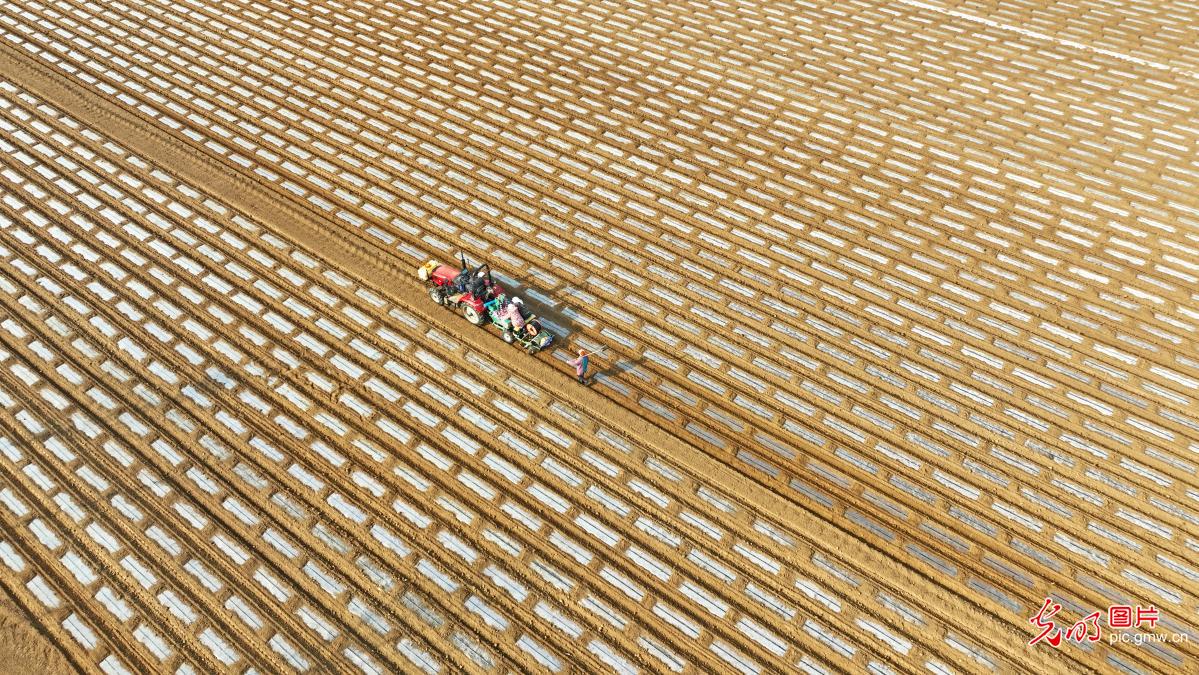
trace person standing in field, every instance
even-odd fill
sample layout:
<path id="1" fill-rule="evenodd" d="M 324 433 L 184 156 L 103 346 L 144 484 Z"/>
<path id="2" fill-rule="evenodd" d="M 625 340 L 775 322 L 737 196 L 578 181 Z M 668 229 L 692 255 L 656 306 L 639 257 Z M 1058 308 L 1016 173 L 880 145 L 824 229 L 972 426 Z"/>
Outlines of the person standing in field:
<path id="1" fill-rule="evenodd" d="M 578 352 L 578 358 L 575 359 L 568 362 L 568 364 L 576 368 L 576 373 L 579 384 L 586 384 L 586 374 L 588 367 L 588 357 L 585 351 L 581 349 Z"/>

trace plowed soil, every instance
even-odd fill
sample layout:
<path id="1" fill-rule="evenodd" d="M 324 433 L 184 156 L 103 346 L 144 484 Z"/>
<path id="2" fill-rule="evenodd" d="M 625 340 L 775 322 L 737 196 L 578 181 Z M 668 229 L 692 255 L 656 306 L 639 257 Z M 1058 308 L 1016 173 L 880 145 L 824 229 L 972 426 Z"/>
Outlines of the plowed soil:
<path id="1" fill-rule="evenodd" d="M 36 629 L 30 619 L 19 606 L 4 602 L 0 604 L 0 672 L 9 673 L 27 673 L 37 675 L 66 672 L 71 668 L 58 649 L 47 640 L 46 636 Z"/>
<path id="2" fill-rule="evenodd" d="M 15 604 L 0 624 L 0 669 L 107 672 L 963 672 L 1190 671 L 1199 666 L 1199 402 L 1199 228 L 1194 11 L 1182 5 L 1026 2 L 481 2 L 0 0 L 0 585 Z M 491 268 L 556 334 L 552 350 L 530 357 L 430 301 L 414 270 L 430 258 L 452 263 L 462 254 Z M 1028 621 L 1051 598 L 1062 628 L 1115 604 L 1157 608 L 1157 623 L 1051 647 Z M 591 387 L 579 387 L 565 364 L 577 348 L 595 349 Z M 1109 642 L 1119 632 L 1153 632 L 1161 641 Z"/>

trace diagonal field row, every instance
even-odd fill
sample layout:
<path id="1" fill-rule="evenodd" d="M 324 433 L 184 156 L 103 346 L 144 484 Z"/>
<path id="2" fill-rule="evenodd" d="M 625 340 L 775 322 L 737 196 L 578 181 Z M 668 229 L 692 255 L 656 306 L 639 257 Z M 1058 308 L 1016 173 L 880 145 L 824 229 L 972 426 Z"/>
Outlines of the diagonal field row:
<path id="1" fill-rule="evenodd" d="M 3 379 L 12 401 L 8 430 L 31 448 L 92 447 L 96 465 L 72 466 L 78 454 L 35 453 L 7 471 L 53 475 L 49 483 L 26 480 L 20 504 L 39 504 L 59 482 L 78 503 L 113 503 L 68 544 L 45 545 L 62 559 L 35 572 L 83 608 L 99 577 L 109 582 L 94 615 L 72 619 L 93 637 L 76 643 L 106 660 L 123 653 L 138 671 L 186 661 L 206 669 L 247 660 L 262 668 L 305 667 L 339 652 L 363 664 L 401 668 L 400 655 L 467 667 L 463 654 L 438 652 L 454 642 L 477 664 L 490 665 L 521 648 L 552 664 L 596 658 L 629 667 L 628 653 L 646 650 L 667 667 L 735 660 L 752 670 L 786 656 L 797 639 L 812 665 L 866 657 L 853 627 L 870 629 L 872 653 L 887 644 L 898 655 L 919 657 L 923 650 L 903 633 L 904 620 L 934 625 L 900 589 L 878 590 L 835 558 L 809 550 L 814 569 L 799 574 L 767 551 L 797 547 L 796 534 L 756 518 L 746 522 L 713 487 L 679 485 L 680 474 L 602 428 L 595 441 L 575 440 L 484 384 L 448 366 L 445 335 L 420 348 L 400 334 L 422 334 L 419 323 L 289 247 L 198 191 L 9 86 L 0 118 L 42 130 L 41 144 L 5 147 L 2 241 L 7 268 L 4 329 L 16 342 Z M 498 422 L 444 390 L 451 380 L 485 410 L 499 410 L 543 435 L 544 452 L 517 432 L 494 435 Z M 402 608 L 443 617 L 479 615 L 486 630 L 433 635 Z M 469 358 L 499 383 L 528 397 L 545 397 L 477 356 Z M 770 624 L 832 611 L 832 627 L 809 617 L 786 637 L 771 632 Z M 405 566 L 424 530 L 445 547 Z M 660 628 L 629 623 L 641 606 L 664 619 Z M 890 619 L 861 611 L 863 597 L 895 608 Z M 391 650 L 384 637 L 411 633 L 426 640 Z M 73 527 L 50 509 L 40 518 L 65 535 Z M 620 630 L 613 646 L 585 635 L 610 633 L 601 620 Z M 144 489 L 114 495 L 98 485 L 140 484 Z M 555 403 L 549 409 L 578 425 L 582 415 Z M 352 339 L 339 322 L 376 330 Z M 419 467 L 396 458 L 398 447 L 409 447 Z M 161 543 L 162 550 L 139 546 L 142 531 Z M 120 627 L 133 614 L 135 647 Z M 556 630 L 589 647 L 574 653 Z M 31 512 L 17 507 L 10 515 L 28 526 Z M 517 633 L 541 625 L 545 639 Z M 404 410 L 400 419 L 375 412 L 384 408 Z M 176 425 L 159 429 L 147 420 L 159 417 Z M 27 549 L 21 559 L 35 561 L 46 553 Z M 349 635 L 333 636 L 330 615 Z M 209 620 L 192 627 L 196 606 Z M 96 634 L 123 641 L 101 647 Z M 446 587 L 474 589 L 457 598 Z M 579 615 L 565 608 L 576 604 L 592 613 Z M 103 255 L 83 242 L 103 242 Z M 237 446 L 255 450 L 238 460 Z M 384 600 L 399 596 L 401 612 Z"/>
<path id="2" fill-rule="evenodd" d="M 816 374 L 825 376 L 849 388 L 849 396 L 832 392 L 815 382 L 815 378 L 802 382 L 808 390 L 827 399 L 829 404 L 816 407 L 801 401 L 775 388 L 771 400 L 756 399 L 746 385 L 766 393 L 770 393 L 779 373 L 783 374 L 782 380 L 792 377 L 787 368 L 758 357 L 758 371 L 751 374 L 737 367 L 724 364 L 723 360 L 691 345 L 688 353 L 700 363 L 714 364 L 714 367 L 686 373 L 690 381 L 708 385 L 715 393 L 733 397 L 733 404 L 782 422 L 784 431 L 789 432 L 789 437 L 784 438 L 804 448 L 804 444 L 828 447 L 830 436 L 836 441 L 852 446 L 859 445 L 869 437 L 865 429 L 877 428 L 891 433 L 875 433 L 880 439 L 875 446 L 887 459 L 882 465 L 864 458 L 859 454 L 843 448 L 836 450 L 834 455 L 837 465 L 830 469 L 825 463 L 813 458 L 816 452 L 800 454 L 792 450 L 782 449 L 783 458 L 796 463 L 803 462 L 802 467 L 810 477 L 806 480 L 800 479 L 790 483 L 820 501 L 833 504 L 834 497 L 812 487 L 813 482 L 832 480 L 841 484 L 847 491 L 864 496 L 866 501 L 860 502 L 852 508 L 837 507 L 844 517 L 862 527 L 886 538 L 900 541 L 902 546 L 938 573 L 954 576 L 961 575 L 975 590 L 985 594 L 1014 613 L 1028 610 L 1029 604 L 1019 604 L 1018 599 L 1031 587 L 1034 592 L 1031 597 L 1047 595 L 1051 586 L 1060 588 L 1067 585 L 1062 581 L 1071 579 L 1082 587 L 1072 600 L 1076 605 L 1101 604 L 1112 599 L 1112 587 L 1118 587 L 1130 579 L 1141 588 L 1149 588 L 1167 601 L 1177 601 L 1180 606 L 1188 606 L 1188 601 L 1183 598 L 1187 568 L 1179 561 L 1185 558 L 1185 543 L 1173 544 L 1172 529 L 1183 529 L 1193 516 L 1174 505 L 1168 496 L 1178 479 L 1184 486 L 1189 484 L 1185 478 L 1189 465 L 1186 461 L 1159 448 L 1123 437 L 1086 414 L 1073 413 L 1062 404 L 1078 409 L 1078 401 L 1086 402 L 1094 409 L 1102 412 L 1113 411 L 1117 413 L 1132 410 L 1137 400 L 1145 400 L 1136 393 L 1115 391 L 1117 398 L 1113 401 L 1111 392 L 1104 392 L 1094 378 L 1084 374 L 1086 370 L 1108 374 L 1116 372 L 1111 364 L 1120 362 L 1110 354 L 1132 358 L 1125 352 L 1114 350 L 1105 344 L 1094 342 L 1102 347 L 1093 353 L 1100 357 L 1089 356 L 1080 351 L 1064 349 L 1061 335 L 1078 336 L 1079 343 L 1085 339 L 1087 319 L 1076 316 L 1074 323 L 1082 326 L 1084 330 L 1076 333 L 1060 328 L 1053 332 L 1031 337 L 1028 342 L 1039 347 L 1040 355 L 1033 350 L 1015 346 L 1014 342 L 1002 338 L 990 345 L 977 328 L 971 329 L 967 321 L 959 322 L 960 333 L 951 338 L 933 327 L 943 320 L 941 316 L 932 313 L 927 305 L 921 306 L 901 300 L 898 305 L 901 312 L 867 304 L 865 309 L 885 318 L 889 318 L 900 327 L 906 327 L 905 320 L 925 325 L 913 331 L 920 340 L 909 340 L 884 331 L 879 325 L 871 328 L 873 340 L 861 336 L 857 337 L 859 348 L 858 354 L 847 354 L 844 349 L 791 322 L 782 313 L 790 310 L 784 305 L 770 307 L 775 311 L 769 318 L 774 329 L 792 341 L 789 347 L 803 347 L 802 341 L 813 343 L 810 348 L 791 351 L 793 361 L 814 370 Z M 738 413 L 732 406 L 717 407 L 707 403 L 697 403 L 698 399 L 684 391 L 679 385 L 684 381 L 681 377 L 650 382 L 676 394 L 667 404 L 646 397 L 638 393 L 633 395 L 643 407 L 656 412 L 707 439 L 711 439 L 718 445 L 726 445 L 726 454 L 733 455 L 733 451 L 727 448 L 728 442 L 691 418 L 680 418 L 677 413 L 680 401 L 692 404 L 697 418 L 702 414 L 726 426 L 728 430 L 753 438 L 760 444 L 767 443 L 761 433 L 753 433 L 744 413 Z M 996 551 L 987 540 L 981 544 L 971 544 L 972 530 L 990 538 L 1001 532 L 1004 526 L 978 513 L 963 509 L 954 503 L 964 498 L 980 503 L 979 509 L 987 513 L 996 513 L 1006 518 L 1008 523 L 1023 528 L 1025 536 L 1042 535 L 1048 528 L 1057 528 L 1051 531 L 1053 553 L 1048 554 L 1026 539 L 1014 537 L 1007 542 L 1008 550 L 1017 551 L 1014 555 L 1002 549 Z M 308 179 L 316 190 L 326 192 L 331 180 L 349 180 L 352 185 L 342 188 L 348 201 L 367 198 L 366 190 L 359 190 L 360 195 L 354 196 L 353 184 L 364 180 L 360 175 L 356 182 L 351 172 L 354 153 L 325 151 L 321 162 L 313 162 L 317 167 L 316 173 L 324 172 L 323 176 L 318 175 Z M 1078 511 L 1050 496 L 1046 496 L 1029 484 L 1019 485 L 1020 474 L 1015 471 L 1022 471 L 1028 484 L 1034 477 L 1039 483 L 1043 475 L 1050 472 L 1058 477 L 1051 479 L 1050 484 L 1075 496 L 1079 504 L 1088 506 L 1097 502 L 1105 506 L 1113 502 L 1115 517 L 1109 519 L 1081 517 Z M 989 388 L 983 391 L 964 380 L 950 380 L 948 397 L 943 391 L 933 392 L 918 385 L 912 385 L 910 376 L 905 371 L 939 384 L 946 378 L 952 377 L 952 370 L 965 371 L 961 363 L 946 355 L 940 348 L 947 345 L 958 346 L 958 352 L 971 357 L 984 368 L 968 369 L 971 380 L 985 383 Z M 801 301 L 808 301 L 825 312 L 822 317 L 830 320 L 816 322 L 808 321 L 827 337 L 836 338 L 844 336 L 845 331 L 860 327 L 861 322 L 849 317 L 810 295 L 795 291 L 792 297 Z M 760 349 L 764 341 L 768 345 L 774 342 L 751 329 L 742 327 L 731 334 L 707 335 L 706 342 L 735 355 L 750 349 Z M 1137 459 L 1123 457 L 1113 461 L 1114 465 L 1133 470 L 1139 478 L 1132 486 L 1096 468 L 1084 468 L 1091 457 L 1110 459 L 1112 454 L 1122 443 L 1130 446 Z M 848 298 L 852 301 L 862 297 L 858 291 L 844 288 L 837 289 L 832 284 L 845 275 L 829 266 L 814 265 L 808 269 L 827 270 L 820 279 L 814 275 L 796 273 L 791 276 L 806 279 L 813 285 L 827 284 L 822 287 L 839 305 Z M 1167 375 L 1157 374 L 1151 366 L 1148 377 L 1139 383 L 1139 393 L 1150 392 L 1157 395 L 1159 399 L 1177 407 L 1177 401 L 1188 401 L 1163 386 L 1169 381 Z M 854 261 L 847 258 L 843 264 L 852 270 L 860 270 L 862 262 L 878 261 L 882 251 L 895 249 L 898 242 L 912 242 L 913 233 L 896 231 L 889 239 L 881 239 L 884 245 L 880 248 L 859 247 L 866 251 L 867 257 Z M 1099 560 L 1107 567 L 1111 567 L 1111 561 L 1123 559 L 1131 564 L 1115 572 L 1102 574 L 1098 580 L 1091 574 L 1072 571 L 1061 562 L 1061 558 L 1073 558 L 1088 566 Z M 989 316 L 978 317 L 989 328 L 1010 331 L 1020 337 L 1020 331 L 1009 319 L 1031 316 L 1006 305 L 999 305 L 1003 313 L 994 313 Z M 1166 406 L 1163 417 L 1174 428 L 1143 424 L 1138 428 L 1155 428 L 1164 439 L 1173 441 L 1178 439 L 1178 432 L 1187 433 L 1191 423 Z M 896 533 L 927 509 L 926 502 L 940 501 L 941 515 L 927 515 L 917 532 L 922 540 L 917 543 L 902 543 L 902 535 Z M 624 309 L 609 309 L 608 313 L 589 312 L 571 316 L 576 322 L 594 325 L 614 315 L 636 320 L 653 318 L 654 310 L 647 309 L 639 318 L 627 312 L 627 303 Z M 987 454 L 963 452 L 962 457 L 954 459 L 962 466 L 928 470 L 927 460 L 955 456 L 949 448 L 966 444 L 982 450 L 989 441 L 993 449 Z M 863 491 L 859 484 L 876 476 L 906 492 L 897 503 L 872 491 Z M 688 368 L 654 350 L 647 350 L 642 354 L 651 360 L 652 365 L 645 369 L 670 378 L 670 371 Z M 1004 414 L 1011 420 L 1028 425 L 1031 429 L 1024 433 L 993 417 L 970 410 L 981 403 L 995 406 L 997 402 L 1010 404 L 1004 408 Z M 710 318 L 714 314 L 727 325 L 736 320 L 731 314 L 719 315 L 711 303 L 688 303 L 686 297 L 661 290 L 669 297 L 673 297 L 685 311 L 701 311 Z M 1009 363 L 1003 351 L 1033 363 L 1045 360 L 1050 370 L 1065 371 L 1056 380 L 1033 374 L 1026 368 Z M 629 332 L 653 335 L 655 329 L 665 337 L 658 342 L 674 347 L 685 344 L 689 336 L 680 331 L 668 332 L 656 325 L 641 324 Z M 741 449 L 736 455 L 775 475 L 780 485 L 788 485 L 788 476 L 762 458 Z M 689 283 L 689 288 L 699 288 L 697 292 L 688 294 L 694 300 L 706 295 L 714 301 L 722 301 L 728 296 L 719 290 L 720 284 L 703 284 L 701 279 Z M 843 371 L 837 361 L 860 367 L 864 362 L 866 374 L 883 381 L 884 385 L 874 388 Z M 632 288 L 628 283 L 624 287 L 589 277 L 592 287 L 615 289 L 607 297 L 629 301 Z M 267 97 L 261 95 L 245 96 L 245 101 L 230 101 L 224 117 L 232 120 L 235 112 L 244 114 L 255 106 L 255 100 Z M 896 265 L 895 270 L 907 273 L 907 279 L 925 283 L 926 290 L 939 288 L 927 273 L 922 273 L 907 265 Z M 1058 444 L 1047 445 L 1041 442 L 1041 435 L 1054 428 L 1044 414 L 1044 410 L 1066 421 L 1055 426 L 1060 429 Z M 883 276 L 883 282 L 902 291 L 921 292 L 918 285 L 896 276 Z M 1167 554 L 1164 560 L 1145 555 L 1147 536 L 1146 531 L 1164 533 L 1160 540 L 1152 540 L 1149 550 L 1156 546 Z M 937 430 L 941 437 L 931 439 L 911 431 L 898 431 L 911 424 L 910 420 L 921 422 L 921 427 Z M 384 149 L 402 153 L 404 149 L 394 145 L 387 147 L 377 143 L 373 149 L 368 145 L 359 157 L 369 160 Z M 1100 316 L 1108 320 L 1120 316 L 1111 309 L 1119 309 L 1122 304 L 1107 300 L 1108 307 L 1094 305 Z M 722 279 L 720 283 L 727 287 L 730 283 L 744 291 L 753 291 L 749 275 L 743 275 L 736 280 Z M 1057 401 L 1027 394 L 1032 390 L 1028 383 L 1058 392 Z M 965 309 L 941 295 L 930 293 L 927 298 L 943 307 L 948 306 L 966 315 Z M 293 151 L 295 157 L 312 156 L 310 152 L 322 152 L 321 141 L 314 141 L 304 149 Z M 1153 516 L 1147 516 L 1137 507 L 1146 497 L 1136 491 L 1147 492 L 1148 501 L 1158 509 Z M 1078 368 L 1060 364 L 1056 361 L 1046 361 L 1044 355 L 1062 356 L 1071 355 Z M 984 276 L 971 273 L 967 275 L 977 288 L 993 288 L 996 284 L 987 282 Z M 797 411 L 814 419 L 811 426 L 784 417 L 786 413 Z M 949 288 L 966 299 L 981 297 L 968 288 L 954 284 Z M 596 240 L 594 236 L 587 238 L 574 237 L 574 241 L 590 250 L 596 249 Z M 867 290 L 893 300 L 894 293 L 870 284 Z M 897 448 L 913 445 L 924 452 L 924 462 L 919 456 L 904 452 Z M 942 255 L 941 260 L 962 262 L 962 249 L 958 248 L 956 258 L 953 251 Z M 676 315 L 670 320 L 678 325 L 693 328 L 698 335 L 705 333 L 691 322 L 681 322 Z M 1161 348 L 1141 339 L 1140 344 L 1146 353 L 1162 352 Z M 829 252 L 823 245 L 815 245 L 810 240 L 804 243 L 804 250 Z M 1061 296 L 1061 290 L 1071 288 L 1066 284 L 1056 280 L 1057 288 L 1046 287 L 1048 292 Z M 225 57 L 232 62 L 221 73 L 246 63 L 244 58 Z M 445 205 L 445 201 L 425 193 L 422 197 L 434 205 Z M 610 270 L 618 278 L 640 278 L 627 270 L 620 274 L 618 270 Z M 1003 370 L 1008 377 L 1007 381 L 996 381 L 994 374 L 996 368 Z M 203 73 L 216 76 L 201 65 L 193 65 L 192 74 Z M 218 122 L 210 120 L 206 126 L 220 135 L 222 130 Z M 929 265 L 923 261 L 929 256 L 913 252 L 911 260 Z M 838 410 L 847 406 L 856 418 L 847 419 Z M 1167 585 L 1163 587 L 1152 581 L 1146 573 L 1146 567 L 1154 578 L 1164 580 Z M 1125 424 L 1135 421 L 1144 423 L 1143 418 L 1124 415 Z M 653 306 L 648 299 L 643 297 L 634 299 L 644 307 Z M 1003 279 L 1005 270 L 996 268 L 991 277 Z M 180 19 L 181 27 L 196 30 L 195 24 Z M 320 167 L 337 167 L 338 163 L 342 166 L 341 173 L 334 173 Z M 415 117 L 408 117 L 408 128 L 416 127 L 419 123 Z M 828 245 L 829 234 L 817 233 L 823 244 Z M 215 64 L 213 57 L 199 57 L 201 63 Z M 238 138 L 238 145 L 253 144 L 253 139 Z M 622 335 L 609 330 L 605 336 L 618 340 Z M 1004 498 L 993 499 L 987 504 L 986 491 Z M 429 157 L 414 157 L 415 163 L 434 161 Z M 270 105 L 258 104 L 263 110 L 278 105 L 281 101 L 275 100 Z M 1024 446 L 1019 454 L 1009 451 L 1012 445 Z M 888 369 L 880 368 L 878 364 L 890 360 L 893 365 Z M 560 260 L 554 260 L 559 269 L 571 269 Z M 387 198 L 376 198 L 376 208 L 381 208 Z M 301 115 L 298 106 L 293 103 L 292 116 Z M 430 140 L 424 140 L 425 145 L 432 146 L 436 135 L 429 135 Z M 1033 249 L 1031 254 L 1025 254 L 1025 261 L 1032 259 L 1027 255 L 1045 255 Z M 1080 379 L 1089 384 L 1089 389 L 1079 387 L 1077 383 Z M 1028 569 L 1029 561 L 1043 568 L 1039 570 Z M 1057 574 L 1045 571 L 1045 564 L 1057 569 Z M 587 299 L 585 292 L 574 291 L 574 296 Z M 687 242 L 682 242 L 678 248 L 684 250 L 692 246 Z M 769 298 L 755 295 L 754 300 L 769 302 Z M 484 218 L 488 214 L 484 205 L 478 212 Z M 441 194 L 457 192 L 463 194 L 462 189 L 454 188 Z M 1020 267 L 1008 267 L 1005 278 L 1011 278 L 1011 270 Z M 894 355 L 898 351 L 902 354 L 905 349 L 911 358 Z M 858 426 L 863 421 L 869 422 L 874 428 Z M 216 100 L 231 98 L 225 94 L 218 94 Z M 342 107 L 358 105 L 350 103 L 350 95 Z M 517 264 L 527 267 L 530 261 L 520 260 Z M 143 17 L 134 12 L 131 17 L 140 21 Z M 755 310 L 746 308 L 741 311 L 753 315 Z M 643 188 L 639 194 L 625 190 L 628 195 L 645 194 Z M 1018 257 L 1012 257 L 1013 264 L 1022 263 Z M 561 242 L 567 239 L 558 235 L 552 237 Z M 777 442 L 772 446 L 784 448 L 788 446 Z M 802 262 L 810 260 L 800 255 L 797 260 Z M 974 557 L 976 561 L 972 563 L 964 553 Z M 308 119 L 308 128 L 311 132 L 313 121 Z M 297 133 L 292 129 L 289 135 L 295 139 Z M 345 217 L 353 222 L 354 216 L 348 213 Z M 1169 373 L 1159 365 L 1156 371 Z M 297 166 L 292 172 L 307 170 Z M 263 175 L 267 177 L 279 175 L 272 172 Z M 503 167 L 500 162 L 495 161 L 491 165 Z M 548 279 L 548 275 L 540 274 L 539 279 Z M 493 203 L 489 207 L 494 211 L 498 206 Z M 203 15 L 212 15 L 213 11 L 205 11 Z M 307 133 L 300 131 L 301 137 L 308 137 Z M 734 396 L 728 392 L 742 390 Z M 652 253 L 658 252 L 647 246 L 647 250 Z M 1047 576 L 1052 582 L 1040 581 Z M 1038 302 L 1020 294 L 1032 303 Z M 1101 538 L 1097 539 L 1090 533 L 1097 533 Z M 515 191 L 514 186 L 508 185 L 509 191 Z M 772 284 L 759 284 L 768 289 Z M 284 162 L 281 170 L 289 170 Z M 521 173 L 513 168 L 510 174 Z M 795 258 L 798 254 L 792 251 L 790 255 Z M 430 218 L 436 225 L 438 218 Z M 1013 387 L 1017 381 L 1023 386 Z M 1081 491 L 1074 488 L 1088 486 Z M 948 560 L 963 561 L 965 562 L 952 563 Z M 1002 576 L 995 578 L 995 570 Z M 503 133 L 495 134 L 502 140 Z M 788 268 L 782 267 L 782 272 L 788 272 Z M 743 212 L 744 207 L 735 203 Z M 134 25 L 131 19 L 126 25 Z M 321 110 L 310 106 L 309 110 Z M 418 211 L 416 215 L 428 215 Z M 1069 243 L 1070 239 L 1058 239 Z M 988 240 L 995 241 L 993 234 Z M 152 26 L 154 17 L 149 17 Z M 736 212 L 726 207 L 725 211 Z M 904 350 L 894 349 L 897 345 Z M 622 222 L 630 221 L 628 216 Z M 966 424 L 959 424 L 965 418 Z M 233 42 L 226 37 L 225 42 Z M 331 117 L 330 112 L 323 117 Z M 324 148 L 332 148 L 325 143 Z M 717 239 L 727 244 L 727 240 Z M 568 294 L 573 289 L 565 289 Z M 1162 340 L 1165 345 L 1170 340 Z M 1134 401 L 1130 406 L 1126 401 Z M 232 90 L 238 92 L 236 85 Z M 1131 492 L 1132 499 L 1126 495 Z M 379 174 L 377 169 L 372 175 Z M 959 345 L 953 344 L 960 339 Z M 675 255 L 667 251 L 667 255 Z M 709 257 L 717 254 L 709 253 Z M 968 319 L 975 317 L 963 316 Z"/>
<path id="3" fill-rule="evenodd" d="M 684 4 L 508 5 L 317 3 L 93 3 L 65 1 L 0 7 L 8 39 L 143 119 L 326 212 L 353 236 L 417 262 L 458 251 L 520 271 L 551 323 L 583 345 L 610 344 L 626 359 L 597 378 L 606 395 L 878 546 L 977 609 L 1018 626 L 1051 594 L 1078 610 L 1147 599 L 1165 609 L 1167 630 L 1184 631 L 1195 620 L 1196 482 L 1198 362 L 1194 360 L 1196 225 L 1187 149 L 1194 141 L 1192 89 L 1186 79 L 1051 45 L 914 6 L 862 2 L 726 9 Z M 644 637 L 657 650 L 695 636 L 680 661 L 713 668 L 722 657 L 773 669 L 797 659 L 799 643 L 822 665 L 881 653 L 878 640 L 945 661 L 975 656 L 974 667 L 999 666 L 1006 656 L 962 643 L 942 624 L 914 629 L 888 619 L 881 635 L 863 628 L 874 592 L 898 592 L 872 573 L 873 592 L 840 587 L 834 626 L 781 623 L 754 603 L 752 587 L 774 589 L 777 561 L 760 564 L 735 548 L 697 554 L 737 569 L 738 595 L 712 602 L 725 579 L 683 556 L 663 600 L 629 597 L 618 609 L 669 602 L 660 631 Z M 643 588 L 676 542 L 647 526 L 576 562 L 598 574 L 607 565 Z M 583 437 L 516 406 L 510 415 L 575 470 Z M 1109 664 L 1147 672 L 1194 658 L 1187 650 L 1155 645 L 1129 653 L 1094 647 Z M 522 502 L 574 542 L 596 536 L 577 504 L 552 517 L 534 492 Z M 481 600 L 552 636 L 555 623 L 497 591 Z M 333 388 L 372 368 L 370 356 L 349 354 L 317 380 Z M 815 613 L 823 596 L 787 578 L 780 602 Z M 237 274 L 196 258 L 188 274 L 211 275 L 218 293 L 242 286 Z M 274 342 L 314 319 L 285 307 L 279 325 L 252 329 Z M 380 431 L 350 425 L 342 413 L 323 433 L 328 448 L 341 447 L 339 430 L 377 440 Z M 354 648 L 385 664 L 398 657 L 363 630 Z M 322 363 L 330 333 L 311 329 L 300 342 Z M 322 419 L 277 391 L 263 404 Z M 251 336 L 221 339 L 236 355 L 261 352 Z M 27 130 L 7 145 L 36 157 L 39 139 Z M 259 365 L 309 388 L 286 360 Z M 595 649 L 631 654 L 644 647 L 640 636 Z M 429 391 L 399 378 L 386 386 L 425 401 Z M 449 609 L 457 599 L 437 595 L 414 567 L 414 584 Z M 597 657 L 571 632 L 570 662 Z M 373 413 L 397 404 L 376 391 L 362 404 Z M 248 638 L 229 638 L 259 659 L 275 658 Z M 659 506 L 632 489 L 621 498 L 653 513 Z M 208 247 L 251 271 L 254 265 L 213 241 Z M 116 234 L 148 259 L 167 254 Z M 262 419 L 261 436 L 279 434 L 278 420 Z M 483 444 L 493 429 L 483 425 L 469 437 Z M 590 616 L 577 629 L 598 631 L 602 620 Z M 230 358 L 214 342 L 208 359 Z M 254 304 L 273 298 L 245 290 Z"/>
<path id="4" fill-rule="evenodd" d="M 1044 35 L 1051 35 L 1055 40 L 1083 45 L 1091 49 L 1102 49 L 1157 64 L 1194 75 L 1199 65 L 1199 50 L 1195 24 L 1187 14 L 1193 9 L 1185 3 L 1171 2 L 1137 3 L 1103 6 L 1057 2 L 1029 2 L 1025 0 L 1001 3 L 972 0 L 943 0 L 934 6 L 979 16 Z"/>

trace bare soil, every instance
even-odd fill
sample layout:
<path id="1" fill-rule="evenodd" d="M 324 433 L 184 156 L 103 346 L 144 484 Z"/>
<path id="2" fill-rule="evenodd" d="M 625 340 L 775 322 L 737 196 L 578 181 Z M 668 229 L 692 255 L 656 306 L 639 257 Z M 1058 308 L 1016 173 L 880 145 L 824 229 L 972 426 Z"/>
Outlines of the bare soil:
<path id="1" fill-rule="evenodd" d="M 576 670 L 1065 672 L 1194 668 L 1199 639 L 1150 649 L 1126 644 L 1028 648 L 1029 618 L 1051 596 L 1071 619 L 1112 604 L 1156 604 L 1163 634 L 1195 632 L 1195 571 L 1199 374 L 1193 330 L 1199 201 L 1183 144 L 1197 140 L 1187 113 L 1199 104 L 1187 50 L 1095 29 L 1095 49 L 991 19 L 974 3 L 740 3 L 735 11 L 682 3 L 456 3 L 395 6 L 327 0 L 265 9 L 257 3 L 59 3 L 59 9 L 0 1 L 0 398 L 0 583 L 14 601 L 0 628 L 17 667 L 125 668 L 135 672 L 360 669 L 367 672 Z M 509 276 L 560 334 L 558 348 L 531 359 L 429 302 L 413 271 L 429 257 L 451 263 L 459 250 Z M 562 362 L 574 348 L 607 345 L 591 388 L 578 387 Z M 1057 3 L 1022 3 L 1018 15 L 1056 32 Z"/>
<path id="2" fill-rule="evenodd" d="M 61 652 L 37 629 L 25 611 L 5 599 L 0 599 L 0 673 L 38 675 L 57 675 L 73 671 Z"/>

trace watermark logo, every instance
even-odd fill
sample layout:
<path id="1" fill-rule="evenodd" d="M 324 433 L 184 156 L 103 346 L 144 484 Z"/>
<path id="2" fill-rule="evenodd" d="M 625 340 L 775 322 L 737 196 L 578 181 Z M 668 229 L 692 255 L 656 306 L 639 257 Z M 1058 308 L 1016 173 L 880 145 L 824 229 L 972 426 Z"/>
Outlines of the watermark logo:
<path id="1" fill-rule="evenodd" d="M 1053 619 L 1063 607 L 1046 597 L 1040 611 L 1029 621 L 1041 630 L 1038 635 L 1029 641 L 1029 646 L 1033 646 L 1043 641 L 1054 647 L 1059 647 L 1063 639 L 1063 633 Z M 1084 640 L 1097 643 L 1101 638 L 1102 630 L 1098 622 L 1100 614 L 1096 611 L 1071 626 L 1065 633 L 1064 637 L 1080 643 Z"/>
<path id="2" fill-rule="evenodd" d="M 1039 632 L 1027 644 L 1033 646 L 1043 642 L 1055 648 L 1059 647 L 1064 640 L 1077 643 L 1102 641 L 1103 637 L 1103 627 L 1100 623 L 1102 612 L 1095 611 L 1063 629 L 1054 619 L 1062 609 L 1061 605 L 1046 597 L 1039 612 L 1028 620 Z M 1159 610 L 1154 606 L 1111 605 L 1107 609 L 1104 625 L 1113 631 L 1108 635 L 1108 644 L 1125 643 L 1142 644 L 1146 642 L 1189 642 L 1189 635 L 1185 633 L 1167 635 L 1152 633 L 1131 633 L 1119 631 L 1135 628 L 1153 629 L 1159 621 Z"/>

